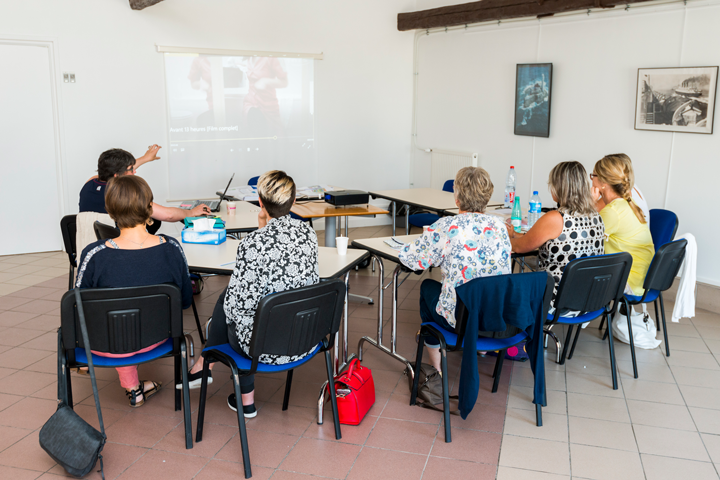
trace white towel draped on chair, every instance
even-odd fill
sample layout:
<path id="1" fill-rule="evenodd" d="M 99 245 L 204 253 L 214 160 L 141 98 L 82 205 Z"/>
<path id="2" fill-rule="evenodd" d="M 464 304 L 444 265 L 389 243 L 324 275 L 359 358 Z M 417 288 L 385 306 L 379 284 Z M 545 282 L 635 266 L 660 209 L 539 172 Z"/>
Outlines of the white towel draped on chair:
<path id="1" fill-rule="evenodd" d="M 680 281 L 673 311 L 672 318 L 672 322 L 679 322 L 680 318 L 693 318 L 695 315 L 695 306 L 696 300 L 695 296 L 697 261 L 697 245 L 695 237 L 689 233 L 677 236 L 674 240 L 687 239 L 687 243 L 684 261 L 679 271 Z"/>

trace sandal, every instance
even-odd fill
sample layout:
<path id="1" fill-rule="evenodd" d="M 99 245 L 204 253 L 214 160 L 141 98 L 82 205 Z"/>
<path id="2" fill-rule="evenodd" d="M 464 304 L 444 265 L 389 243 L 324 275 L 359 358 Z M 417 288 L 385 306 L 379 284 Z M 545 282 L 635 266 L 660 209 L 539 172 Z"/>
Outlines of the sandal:
<path id="1" fill-rule="evenodd" d="M 153 387 L 149 389 L 145 389 L 145 384 L 146 380 L 141 380 L 139 388 L 130 391 L 126 391 L 126 394 L 130 399 L 129 405 L 133 408 L 137 408 L 144 405 L 145 401 L 152 397 L 158 392 L 162 385 L 161 382 L 151 382 L 153 385 Z M 142 395 L 142 399 L 137 400 L 140 395 Z"/>
<path id="2" fill-rule="evenodd" d="M 89 376 L 89 371 L 88 367 L 73 367 L 68 370 L 72 373 Z"/>

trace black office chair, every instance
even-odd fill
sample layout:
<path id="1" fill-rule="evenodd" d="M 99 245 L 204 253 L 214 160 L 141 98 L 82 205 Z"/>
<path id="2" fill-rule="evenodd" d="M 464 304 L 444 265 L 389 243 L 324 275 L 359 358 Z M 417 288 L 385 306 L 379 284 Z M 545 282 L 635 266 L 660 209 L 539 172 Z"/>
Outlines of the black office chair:
<path id="1" fill-rule="evenodd" d="M 74 286 L 74 271 L 77 266 L 76 237 L 77 235 L 77 215 L 73 214 L 74 215 L 67 215 L 62 218 L 60 224 L 63 240 L 64 247 L 69 260 L 68 290 L 72 290 Z"/>
<path id="2" fill-rule="evenodd" d="M 330 352 L 340 325 L 345 295 L 345 283 L 339 279 L 305 287 L 272 294 L 263 298 L 257 307 L 250 348 L 250 358 L 239 354 L 228 344 L 205 348 L 202 353 L 205 359 L 198 414 L 196 442 L 202 441 L 209 369 L 209 364 L 220 361 L 231 368 L 235 394 L 238 404 L 237 412 L 244 468 L 246 479 L 252 476 L 245 422 L 241 401 L 239 378 L 257 373 L 276 373 L 288 371 L 282 410 L 287 410 L 294 369 L 307 362 L 320 352 L 324 352 L 325 356 L 336 439 L 341 439 L 341 434 L 334 385 L 332 363 Z M 309 351 L 313 353 L 295 362 L 281 365 L 262 364 L 258 360 L 261 354 L 292 356 L 299 355 Z"/>
<path id="3" fill-rule="evenodd" d="M 568 263 L 564 270 L 554 303 L 555 309 L 554 313 L 548 315 L 548 324 L 569 325 L 559 364 L 564 364 L 566 358 L 571 359 L 575 349 L 581 329 L 580 325 L 602 316 L 610 321 L 615 313 L 622 298 L 632 264 L 632 256 L 628 252 L 575 259 Z M 613 389 L 617 390 L 617 376 L 612 331 L 609 327 L 608 341 L 612 375 Z M 575 325 L 578 329 L 568 356 L 567 351 Z M 636 379 L 637 373 L 634 347 L 631 343 L 632 360 Z M 580 311 L 577 317 L 565 317 L 561 314 L 568 311 Z M 629 324 L 630 335 L 632 339 L 632 330 Z"/>
<path id="4" fill-rule="evenodd" d="M 465 339 L 465 332 L 469 313 L 462 301 L 458 298 L 455 311 L 456 325 L 452 332 L 441 327 L 432 321 L 421 324 L 420 333 L 414 369 L 413 387 L 411 392 L 410 405 L 415 405 L 417 396 L 419 377 L 419 370 L 421 366 L 425 337 L 431 336 L 439 340 L 441 353 L 441 366 L 443 393 L 443 403 L 445 434 L 445 442 L 449 444 L 452 440 L 451 436 L 448 373 L 446 356 L 445 352 L 453 352 L 462 351 Z M 498 351 L 495 367 L 493 375 L 494 379 L 492 393 L 497 393 L 504 358 L 507 349 L 528 339 L 527 333 L 521 332 L 509 338 L 498 338 L 478 337 L 476 341 L 476 347 L 478 351 Z M 543 296 L 543 318 L 547 314 L 554 289 L 554 281 L 551 275 L 545 271 L 532 274 L 527 274 L 522 277 L 517 277 L 510 274 L 506 275 L 476 278 L 470 282 L 497 281 L 498 278 L 503 279 L 506 289 L 512 288 L 511 280 L 521 278 L 530 281 L 533 275 L 544 275 L 546 279 L 546 286 Z M 537 404 L 536 413 L 536 422 L 538 426 L 542 426 L 542 418 L 541 407 Z M 506 311 L 508 317 L 503 317 L 508 326 L 513 324 L 512 318 L 516 311 Z M 518 310 L 526 306 L 517 304 Z M 542 342 L 542 338 L 536 341 Z M 481 331 L 484 326 L 480 325 Z"/>
<path id="5" fill-rule="evenodd" d="M 166 357 L 174 357 L 175 384 L 182 383 L 182 390 L 175 390 L 175 411 L 183 409 L 185 429 L 186 449 L 192 449 L 190 400 L 189 396 L 187 351 L 183 336 L 181 292 L 175 285 L 164 284 L 158 285 L 122 288 L 82 289 L 82 300 L 90 342 L 93 351 L 116 354 L 126 354 L 146 348 L 159 342 L 164 342 L 150 351 L 123 358 L 113 358 L 93 355 L 94 368 L 112 368 L 135 365 Z M 72 409 L 73 405 L 71 379 L 68 368 L 86 366 L 87 360 L 79 324 L 74 291 L 69 291 L 61 298 L 61 326 L 59 330 L 58 381 L 67 382 L 67 403 Z"/>
<path id="6" fill-rule="evenodd" d="M 664 304 L 662 293 L 671 287 L 685 257 L 687 240 L 682 239 L 662 245 L 656 252 L 646 275 L 643 286 L 644 290 L 643 295 L 639 296 L 625 294 L 624 299 L 626 306 L 626 312 L 630 312 L 629 305 L 637 305 L 645 303 L 655 303 L 656 315 L 656 322 L 658 317 L 657 302 L 659 298 L 662 317 L 662 327 L 666 348 L 666 356 L 670 356 Z"/>
<path id="7" fill-rule="evenodd" d="M 93 222 L 93 227 L 97 240 L 109 239 L 113 239 L 119 237 L 120 231 L 116 226 L 110 226 L 98 221 Z"/>

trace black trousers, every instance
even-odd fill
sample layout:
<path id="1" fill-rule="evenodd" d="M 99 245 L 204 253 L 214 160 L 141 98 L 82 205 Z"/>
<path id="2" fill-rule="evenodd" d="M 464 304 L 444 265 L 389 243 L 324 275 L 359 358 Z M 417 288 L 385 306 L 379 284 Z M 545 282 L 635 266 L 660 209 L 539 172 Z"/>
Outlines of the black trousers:
<path id="1" fill-rule="evenodd" d="M 227 291 L 226 288 L 219 297 L 212 315 L 207 338 L 206 347 L 210 347 L 229 343 L 236 352 L 243 356 L 247 356 L 240 346 L 235 329 L 234 323 L 228 325 L 224 309 L 224 302 Z M 254 375 L 239 377 L 241 393 L 246 394 L 254 391 Z"/>

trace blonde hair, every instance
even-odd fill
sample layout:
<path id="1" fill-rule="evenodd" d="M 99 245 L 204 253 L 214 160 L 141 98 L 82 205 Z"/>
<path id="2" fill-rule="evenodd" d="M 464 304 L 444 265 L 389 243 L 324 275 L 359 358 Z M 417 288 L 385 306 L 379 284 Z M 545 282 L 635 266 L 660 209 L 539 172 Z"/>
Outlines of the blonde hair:
<path id="1" fill-rule="evenodd" d="M 632 199 L 632 190 L 635 183 L 634 174 L 630 158 L 624 154 L 615 154 L 605 156 L 594 165 L 594 172 L 602 183 L 609 185 L 617 195 L 621 197 L 627 201 L 640 223 L 644 224 L 646 221 L 643 213 L 639 206 Z"/>
<path id="2" fill-rule="evenodd" d="M 454 192 L 460 209 L 467 212 L 476 212 L 483 213 L 493 192 L 494 188 L 493 184 L 487 171 L 479 167 L 464 167 L 458 171 L 454 184 Z"/>
<path id="3" fill-rule="evenodd" d="M 588 174 L 582 164 L 576 161 L 558 163 L 550 172 L 548 180 L 548 184 L 551 192 L 557 200 L 560 212 L 576 215 L 589 216 L 597 213 L 594 207 L 591 191 L 591 185 Z"/>
<path id="4" fill-rule="evenodd" d="M 292 178 L 283 171 L 277 170 L 273 170 L 265 173 L 259 178 L 257 186 L 258 194 L 268 214 L 273 218 L 278 218 L 288 214 L 294 202 L 296 193 L 296 186 Z"/>

